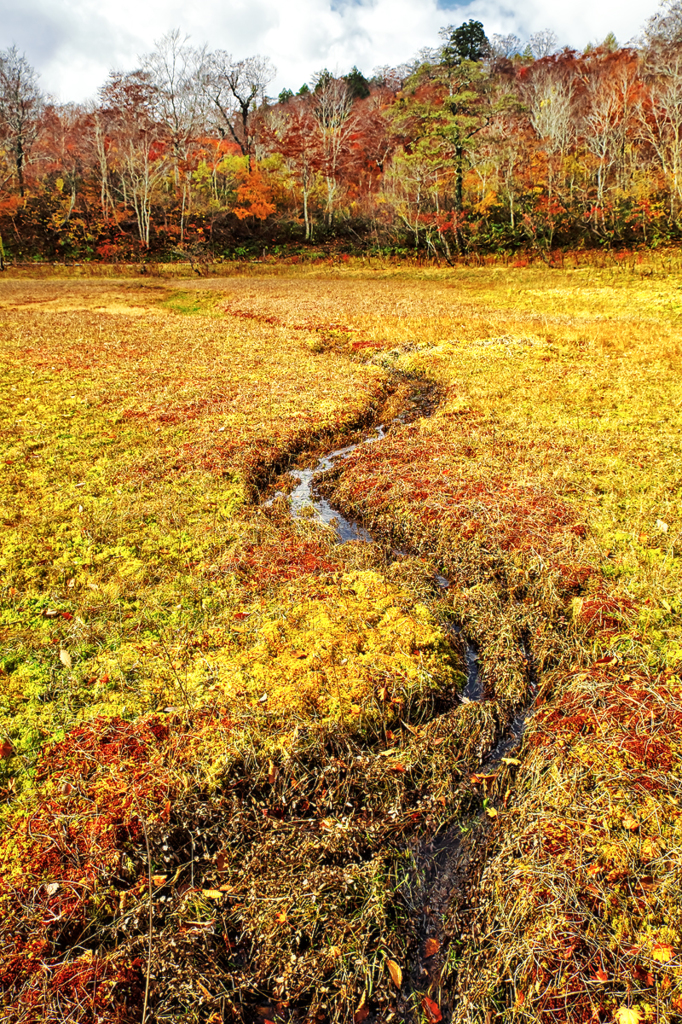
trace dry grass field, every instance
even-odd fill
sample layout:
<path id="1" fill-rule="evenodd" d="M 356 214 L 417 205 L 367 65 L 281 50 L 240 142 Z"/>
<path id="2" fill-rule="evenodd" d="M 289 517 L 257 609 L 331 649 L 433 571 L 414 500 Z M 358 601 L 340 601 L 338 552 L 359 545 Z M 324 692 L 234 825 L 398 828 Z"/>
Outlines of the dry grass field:
<path id="1" fill-rule="evenodd" d="M 199 280 L 182 271 L 14 270 L 0 278 L 1 407 L 0 706 L 0 1004 L 7 1022 L 338 1021 L 675 1023 L 682 1017 L 682 270 L 674 256 L 599 267 L 424 269 L 355 262 L 324 266 L 251 265 Z M 336 509 L 370 529 L 374 541 L 342 544 L 310 515 L 292 520 L 286 497 L 266 498 L 292 487 L 286 470 L 313 465 L 321 453 L 362 438 L 381 422 L 387 436 L 339 461 L 318 485 Z M 479 655 L 483 699 L 467 699 L 464 639 Z"/>

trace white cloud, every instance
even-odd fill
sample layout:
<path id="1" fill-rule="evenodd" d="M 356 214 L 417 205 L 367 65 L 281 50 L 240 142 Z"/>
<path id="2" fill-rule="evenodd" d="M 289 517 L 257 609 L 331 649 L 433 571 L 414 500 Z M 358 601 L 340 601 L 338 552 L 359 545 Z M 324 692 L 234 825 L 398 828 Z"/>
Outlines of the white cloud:
<path id="1" fill-rule="evenodd" d="M 611 30 L 622 43 L 634 36 L 657 7 L 656 0 L 572 0 L 525 0 L 513 9 L 506 0 L 477 0 L 440 7 L 436 0 L 297 0 L 296 4 L 279 0 L 207 0 L 191 5 L 175 0 L 25 0 L 20 7 L 15 0 L 0 0 L 0 49 L 15 42 L 41 73 L 43 86 L 61 100 L 81 100 L 94 95 L 111 68 L 134 68 L 138 55 L 149 51 L 164 32 L 177 27 L 190 35 L 194 44 L 226 49 L 237 57 L 258 53 L 271 57 L 279 71 L 272 89 L 297 88 L 321 67 L 344 71 L 356 64 L 367 73 L 378 65 L 402 63 L 423 47 L 437 45 L 439 27 L 448 23 L 458 24 L 471 17 L 482 20 L 488 32 L 515 32 L 523 38 L 545 26 L 555 31 L 561 43 L 582 47 L 589 41 L 599 41 Z"/>

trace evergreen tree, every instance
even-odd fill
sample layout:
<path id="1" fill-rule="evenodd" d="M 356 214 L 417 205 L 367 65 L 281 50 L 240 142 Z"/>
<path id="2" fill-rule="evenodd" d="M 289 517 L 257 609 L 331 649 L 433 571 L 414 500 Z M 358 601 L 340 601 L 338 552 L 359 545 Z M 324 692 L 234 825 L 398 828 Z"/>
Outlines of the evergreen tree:
<path id="1" fill-rule="evenodd" d="M 441 62 L 448 66 L 456 66 L 465 60 L 478 62 L 490 52 L 490 45 L 483 26 L 481 22 L 471 19 L 456 28 L 451 25 L 441 30 L 441 37 L 445 40 L 441 53 Z"/>

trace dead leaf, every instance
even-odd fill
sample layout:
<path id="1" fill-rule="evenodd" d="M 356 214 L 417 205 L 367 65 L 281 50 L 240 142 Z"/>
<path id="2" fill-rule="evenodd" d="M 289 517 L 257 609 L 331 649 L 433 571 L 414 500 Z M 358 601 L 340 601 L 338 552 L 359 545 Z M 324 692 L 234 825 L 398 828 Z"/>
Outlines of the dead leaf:
<path id="1" fill-rule="evenodd" d="M 152 875 L 152 882 L 154 886 L 160 886 L 164 885 L 167 879 L 167 875 L 163 874 L 164 875 Z"/>
<path id="2" fill-rule="evenodd" d="M 14 753 L 14 749 L 12 744 L 10 740 L 6 738 L 0 746 L 0 756 L 4 759 L 8 758 Z"/>
<path id="3" fill-rule="evenodd" d="M 624 1006 L 621 1006 L 616 1012 L 615 1016 L 618 1024 L 640 1024 L 641 1018 L 640 1013 L 635 1009 Z"/>
<path id="4" fill-rule="evenodd" d="M 607 973 L 600 968 L 596 971 L 594 976 L 596 980 L 602 983 L 606 983 L 609 979 Z"/>
<path id="5" fill-rule="evenodd" d="M 214 899 L 222 900 L 222 892 L 218 890 L 212 889 L 206 889 L 202 891 L 202 895 L 207 898 Z"/>
<path id="6" fill-rule="evenodd" d="M 392 979 L 397 988 L 401 988 L 403 979 L 401 967 L 397 962 L 391 959 L 387 959 L 386 964 Z"/>
<path id="7" fill-rule="evenodd" d="M 491 818 L 496 818 L 498 814 L 496 808 L 492 807 L 488 807 L 485 809 L 485 813 Z"/>
<path id="8" fill-rule="evenodd" d="M 59 657 L 62 664 L 67 670 L 72 670 L 72 660 L 70 654 L 65 649 L 60 649 L 59 653 Z"/>
<path id="9" fill-rule="evenodd" d="M 675 954 L 672 946 L 665 944 L 656 944 L 652 950 L 652 958 L 657 961 L 663 963 L 667 963 L 674 959 Z"/>
<path id="10" fill-rule="evenodd" d="M 354 1024 L 362 1024 L 369 1014 L 369 1010 L 366 1004 L 366 993 L 363 993 L 361 1000 L 354 1014 Z"/>
<path id="11" fill-rule="evenodd" d="M 438 1004 L 427 996 L 424 996 L 422 1000 L 422 1007 L 429 1021 L 434 1024 L 442 1020 L 442 1014 L 438 1005 Z"/>
<path id="12" fill-rule="evenodd" d="M 635 818 L 628 814 L 626 814 L 623 819 L 622 823 L 624 828 L 633 831 L 638 829 L 640 824 Z"/>
<path id="13" fill-rule="evenodd" d="M 426 939 L 425 948 L 425 955 L 427 958 L 433 956 L 439 951 L 440 947 L 440 943 L 437 939 L 433 938 Z"/>
<path id="14" fill-rule="evenodd" d="M 517 766 L 521 764 L 521 761 L 517 758 L 512 757 L 508 758 L 504 757 L 501 759 L 504 764 Z"/>
<path id="15" fill-rule="evenodd" d="M 197 986 L 206 999 L 212 1001 L 213 997 L 209 990 L 197 979 L 196 982 Z"/>
<path id="16" fill-rule="evenodd" d="M 277 777 L 278 772 L 277 768 L 271 759 L 269 762 L 269 768 L 268 781 L 270 785 L 274 784 Z"/>

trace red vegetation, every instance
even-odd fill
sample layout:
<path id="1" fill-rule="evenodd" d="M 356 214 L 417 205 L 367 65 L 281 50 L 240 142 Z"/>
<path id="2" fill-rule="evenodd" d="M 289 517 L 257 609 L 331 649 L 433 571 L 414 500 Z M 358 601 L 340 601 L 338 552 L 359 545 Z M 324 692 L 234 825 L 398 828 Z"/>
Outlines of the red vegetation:
<path id="1" fill-rule="evenodd" d="M 154 820 L 168 819 L 176 784 L 173 767 L 183 746 L 183 723 L 167 721 L 154 716 L 131 723 L 120 719 L 100 719 L 72 731 L 64 740 L 42 753 L 36 773 L 42 797 L 28 816 L 20 811 L 12 816 L 0 842 L 0 906 L 2 910 L 0 958 L 0 979 L 8 1005 L 12 1005 L 22 1021 L 62 1021 L 78 1008 L 79 1021 L 118 1022 L 138 1020 L 144 983 L 140 959 L 122 952 L 100 955 L 99 950 L 127 892 L 141 892 L 147 884 L 142 862 L 146 832 Z M 49 977 L 49 996 L 39 979 Z"/>
<path id="2" fill-rule="evenodd" d="M 622 597 L 612 597 L 603 593 L 599 593 L 584 600 L 577 617 L 579 622 L 585 626 L 587 634 L 591 636 L 612 634 L 627 627 L 628 613 L 632 612 L 635 606 L 633 601 Z"/>
<path id="3" fill-rule="evenodd" d="M 428 527 L 480 543 L 492 544 L 503 551 L 531 550 L 554 560 L 561 548 L 570 545 L 570 537 L 584 537 L 586 531 L 575 510 L 538 485 L 513 483 L 508 477 L 486 477 L 472 480 L 468 466 L 462 461 L 475 458 L 480 452 L 467 441 L 451 441 L 423 435 L 416 426 L 373 446 L 360 449 L 347 460 L 337 497 L 369 523 L 399 509 L 404 510 L 415 531 Z M 579 566 L 569 568 L 567 582 L 572 588 L 589 577 L 590 570 Z M 564 535 L 566 543 L 557 545 L 558 535 Z"/>
<path id="4" fill-rule="evenodd" d="M 314 541 L 302 541 L 296 537 L 287 537 L 275 544 L 254 545 L 248 548 L 238 564 L 238 568 L 258 590 L 266 590 L 270 585 L 319 573 L 338 571 L 339 565 L 330 560 L 329 551 Z"/>

